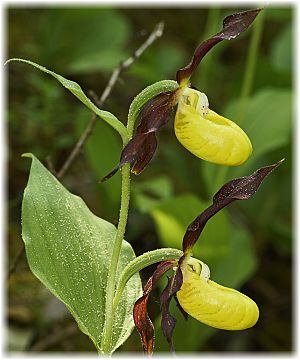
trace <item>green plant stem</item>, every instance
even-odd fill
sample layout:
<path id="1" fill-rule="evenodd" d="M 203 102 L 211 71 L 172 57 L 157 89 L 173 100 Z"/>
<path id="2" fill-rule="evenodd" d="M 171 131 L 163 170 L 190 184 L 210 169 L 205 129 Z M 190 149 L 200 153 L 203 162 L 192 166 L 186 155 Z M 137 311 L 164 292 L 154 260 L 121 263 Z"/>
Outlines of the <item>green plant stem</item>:
<path id="1" fill-rule="evenodd" d="M 129 136 L 131 137 L 134 131 L 135 123 L 142 108 L 148 101 L 157 95 L 163 92 L 172 91 L 176 90 L 178 87 L 178 83 L 173 80 L 162 80 L 147 87 L 143 90 L 135 97 L 130 106 L 128 116 L 128 123 L 127 128 Z"/>
<path id="2" fill-rule="evenodd" d="M 115 304 L 113 308 L 113 304 L 116 288 L 116 276 L 120 253 L 123 240 L 126 228 L 128 215 L 130 195 L 130 164 L 125 164 L 122 168 L 121 173 L 122 177 L 121 198 L 121 205 L 116 237 L 111 258 L 111 262 L 108 275 L 107 283 L 105 309 L 106 318 L 102 341 L 101 345 L 103 353 L 109 355 L 111 354 L 111 344 L 113 324 L 114 315 L 118 304 L 119 299 L 115 300 Z M 124 147 L 132 137 L 134 129 L 135 122 L 141 109 L 146 102 L 154 96 L 162 92 L 178 89 L 178 85 L 175 81 L 169 80 L 163 80 L 148 87 L 141 92 L 133 101 L 129 110 L 127 127 L 126 131 L 128 136 L 123 140 Z"/>
<path id="3" fill-rule="evenodd" d="M 117 268 L 123 239 L 125 233 L 128 215 L 129 204 L 130 198 L 130 164 L 125 164 L 122 168 L 121 172 L 122 176 L 122 180 L 121 203 L 118 227 L 115 241 L 111 258 L 111 263 L 109 269 L 108 278 L 107 282 L 105 312 L 106 316 L 105 329 L 104 328 L 102 347 L 104 354 L 110 354 L 113 323 L 114 313 L 112 308 L 115 291 L 116 277 Z"/>
<path id="4" fill-rule="evenodd" d="M 162 248 L 158 249 L 144 253 L 133 260 L 125 267 L 120 277 L 113 304 L 113 312 L 116 310 L 124 289 L 127 283 L 132 276 L 136 273 L 148 266 L 159 262 L 171 259 L 178 260 L 184 253 L 180 250 L 169 248 Z"/>

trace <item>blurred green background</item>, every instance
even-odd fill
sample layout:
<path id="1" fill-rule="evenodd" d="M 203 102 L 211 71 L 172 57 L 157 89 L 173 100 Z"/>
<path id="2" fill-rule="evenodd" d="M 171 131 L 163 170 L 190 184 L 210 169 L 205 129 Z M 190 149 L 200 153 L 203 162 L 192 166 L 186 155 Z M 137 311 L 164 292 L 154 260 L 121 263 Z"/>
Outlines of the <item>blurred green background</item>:
<path id="1" fill-rule="evenodd" d="M 252 139 L 254 150 L 249 162 L 237 168 L 227 168 L 203 162 L 186 151 L 176 140 L 171 123 L 160 132 L 158 150 L 150 166 L 139 176 L 132 179 L 132 201 L 126 238 L 133 246 L 137 254 L 160 247 L 181 247 L 181 240 L 187 225 L 211 202 L 212 196 L 226 180 L 249 174 L 258 168 L 275 162 L 285 157 L 286 161 L 269 177 L 250 201 L 233 203 L 210 221 L 195 249 L 195 255 L 210 265 L 212 279 L 224 285 L 240 289 L 255 300 L 260 310 L 260 319 L 253 329 L 235 332 L 218 331 L 191 319 L 186 322 L 174 307 L 173 311 L 178 320 L 174 335 L 175 350 L 189 352 L 221 352 L 226 351 L 287 352 L 293 350 L 292 265 L 292 175 L 293 61 L 294 9 L 288 6 L 274 7 L 268 6 L 247 32 L 235 40 L 221 42 L 204 58 L 192 80 L 193 85 L 207 94 L 211 108 L 241 125 Z M 159 21 L 165 21 L 164 35 L 152 45 L 133 66 L 122 74 L 111 95 L 103 107 L 125 122 L 129 106 L 134 96 L 149 84 L 162 79 L 175 79 L 176 70 L 188 63 L 198 43 L 219 31 L 222 20 L 226 15 L 239 11 L 243 7 L 181 8 L 48 7 L 7 7 L 7 58 L 18 57 L 29 59 L 79 83 L 88 95 L 90 90 L 101 96 L 112 70 L 119 62 L 126 59 L 147 37 Z M 79 331 L 74 321 L 65 308 L 30 272 L 22 249 L 20 211 L 23 192 L 28 179 L 29 161 L 20 157 L 23 152 L 32 152 L 47 165 L 49 157 L 56 169 L 60 168 L 91 116 L 90 112 L 52 78 L 26 65 L 14 63 L 7 66 L 9 163 L 8 232 L 8 269 L 14 269 L 8 281 L 8 351 L 96 351 L 89 339 Z M 70 191 L 81 196 L 95 214 L 116 224 L 118 217 L 120 190 L 120 173 L 103 185 L 97 181 L 117 164 L 121 148 L 119 137 L 100 119 L 95 131 L 62 181 Z M 168 347 L 160 331 L 159 286 L 151 296 L 150 313 L 156 325 L 156 351 L 167 351 Z M 136 331 L 118 351 L 141 351 L 139 336 Z M 149 277 L 154 267 L 142 271 L 143 282 Z M 20 261 L 15 262 L 18 252 Z"/>

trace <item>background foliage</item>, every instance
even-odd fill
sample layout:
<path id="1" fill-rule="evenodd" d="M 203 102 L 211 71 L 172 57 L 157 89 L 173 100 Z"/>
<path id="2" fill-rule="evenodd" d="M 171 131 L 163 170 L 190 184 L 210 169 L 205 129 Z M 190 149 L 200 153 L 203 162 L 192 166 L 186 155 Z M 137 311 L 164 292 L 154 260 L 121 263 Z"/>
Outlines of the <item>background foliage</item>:
<path id="1" fill-rule="evenodd" d="M 240 332 L 217 331 L 190 319 L 187 323 L 178 313 L 178 324 L 175 330 L 175 347 L 179 351 L 292 351 L 292 202 L 293 50 L 293 9 L 289 7 L 270 7 L 264 10 L 263 26 L 250 88 L 250 96 L 244 96 L 245 74 L 249 73 L 248 52 L 254 27 L 234 41 L 221 43 L 205 57 L 193 79 L 193 85 L 208 95 L 212 109 L 233 119 L 245 129 L 253 142 L 254 150 L 252 158 L 243 166 L 228 169 L 206 163 L 192 156 L 176 141 L 171 124 L 160 133 L 158 151 L 150 167 L 138 177 L 133 178 L 133 196 L 126 239 L 131 243 L 137 254 L 163 246 L 180 248 L 182 236 L 187 225 L 211 200 L 211 196 L 226 179 L 249 174 L 259 167 L 286 158 L 285 162 L 263 185 L 253 199 L 244 203 L 235 203 L 215 217 L 208 225 L 195 249 L 195 255 L 209 264 L 213 279 L 225 285 L 239 288 L 256 301 L 260 309 L 260 320 L 254 328 Z M 242 8 L 92 8 L 56 8 L 52 7 L 32 8 L 11 7 L 7 9 L 7 57 L 23 57 L 34 61 L 80 84 L 85 91 L 91 90 L 100 95 L 114 67 L 131 54 L 145 39 L 157 22 L 164 20 L 165 27 L 164 35 L 122 76 L 104 107 L 125 121 L 129 105 L 135 95 L 150 83 L 164 79 L 174 79 L 176 70 L 188 62 L 197 43 L 218 31 L 225 16 Z M 20 233 L 20 211 L 23 192 L 28 178 L 29 162 L 19 156 L 25 152 L 31 152 L 44 162 L 50 156 L 56 170 L 60 167 L 89 119 L 91 114 L 54 80 L 25 65 L 14 64 L 9 66 L 8 99 L 9 172 L 8 225 L 8 269 L 12 264 L 22 244 Z M 79 330 L 64 306 L 45 289 L 29 270 L 24 255 L 8 283 L 9 350 L 27 351 L 94 351 L 93 344 Z M 119 138 L 106 123 L 99 121 L 91 138 L 63 181 L 64 185 L 73 193 L 80 195 L 95 214 L 116 224 L 118 215 L 120 191 L 120 174 L 101 186 L 96 181 L 111 170 L 118 160 L 121 148 Z M 163 351 L 168 349 L 159 327 L 158 287 L 151 300 L 151 314 L 157 324 L 157 349 Z M 135 331 L 119 351 L 141 351 L 138 335 Z M 153 268 L 142 272 L 142 279 L 146 280 Z"/>

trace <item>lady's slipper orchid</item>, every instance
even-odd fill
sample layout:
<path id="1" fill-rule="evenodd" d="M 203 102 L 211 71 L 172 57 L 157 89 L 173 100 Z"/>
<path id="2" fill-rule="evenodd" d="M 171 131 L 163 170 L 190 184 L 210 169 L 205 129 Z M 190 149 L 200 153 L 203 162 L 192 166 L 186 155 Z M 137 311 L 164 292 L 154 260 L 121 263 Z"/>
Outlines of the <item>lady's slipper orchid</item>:
<path id="1" fill-rule="evenodd" d="M 259 316 L 259 311 L 255 302 L 245 295 L 233 289 L 221 286 L 210 279 L 210 271 L 207 265 L 200 261 L 191 257 L 193 248 L 208 220 L 227 205 L 236 200 L 246 200 L 254 195 L 265 178 L 284 161 L 282 160 L 274 164 L 261 168 L 251 175 L 229 181 L 213 196 L 213 204 L 201 213 L 188 227 L 183 239 L 183 256 L 178 260 L 173 259 L 160 263 L 154 273 L 149 279 L 145 286 L 143 295 L 135 304 L 133 314 L 135 324 L 141 336 L 144 349 L 149 355 L 153 352 L 154 344 L 154 328 L 147 312 L 147 306 L 150 292 L 157 281 L 165 272 L 172 269 L 176 272 L 170 277 L 160 299 L 162 312 L 162 331 L 173 351 L 172 334 L 177 320 L 169 313 L 169 305 L 173 296 L 178 302 L 179 307 L 185 316 L 189 315 L 205 324 L 219 329 L 232 330 L 241 330 L 254 326 Z"/>
<path id="2" fill-rule="evenodd" d="M 187 66 L 177 71 L 176 77 L 178 85 L 176 90 L 159 94 L 146 103 L 139 114 L 139 123 L 135 135 L 123 149 L 119 164 L 106 176 L 101 181 L 105 181 L 115 174 L 125 163 L 131 163 L 131 172 L 138 174 L 143 170 L 152 158 L 157 147 L 156 132 L 167 123 L 172 116 L 177 105 L 177 110 L 175 118 L 175 134 L 180 143 L 196 156 L 200 158 L 214 163 L 232 166 L 239 165 L 246 161 L 251 154 L 252 148 L 250 140 L 240 127 L 233 122 L 221 116 L 209 109 L 206 95 L 196 90 L 192 89 L 189 80 L 195 70 L 202 59 L 210 49 L 222 40 L 230 40 L 236 37 L 246 30 L 252 23 L 261 9 L 253 9 L 228 16 L 224 19 L 222 30 L 199 45 L 195 51 L 191 61 Z"/>
<path id="3" fill-rule="evenodd" d="M 259 314 L 258 308 L 255 302 L 245 295 L 236 290 L 222 286 L 209 279 L 210 275 L 210 271 L 207 265 L 196 259 L 190 257 L 184 269 L 181 268 L 183 275 L 183 280 L 181 288 L 176 294 L 178 301 L 185 312 L 196 319 L 205 324 L 219 329 L 230 330 L 243 330 L 252 327 L 257 322 Z"/>
<path id="4" fill-rule="evenodd" d="M 245 162 L 252 152 L 252 146 L 250 140 L 243 130 L 232 121 L 221 116 L 209 109 L 208 100 L 205 94 L 193 89 L 186 87 L 182 93 L 178 105 L 175 117 L 174 126 L 176 136 L 180 143 L 192 153 L 202 159 L 213 163 L 231 166 L 239 165 Z"/>

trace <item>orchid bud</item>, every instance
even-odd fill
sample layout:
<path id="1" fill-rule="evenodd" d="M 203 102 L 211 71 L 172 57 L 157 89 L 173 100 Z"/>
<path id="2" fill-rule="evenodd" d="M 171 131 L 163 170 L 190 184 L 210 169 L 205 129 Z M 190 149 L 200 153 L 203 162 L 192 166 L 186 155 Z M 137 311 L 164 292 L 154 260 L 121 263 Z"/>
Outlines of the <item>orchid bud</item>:
<path id="1" fill-rule="evenodd" d="M 232 121 L 221 116 L 209 109 L 209 105 L 208 100 L 205 94 L 193 89 L 186 87 L 183 91 L 179 101 L 174 123 L 175 133 L 178 140 L 186 149 L 196 156 L 202 159 L 213 163 L 230 166 L 236 166 L 242 164 L 248 159 L 252 152 L 252 146 L 248 137 L 242 129 Z"/>
<path id="2" fill-rule="evenodd" d="M 245 295 L 236 290 L 222 286 L 209 279 L 210 273 L 208 266 L 202 262 L 194 258 L 190 258 L 185 266 L 181 268 L 183 276 L 183 281 L 180 289 L 177 293 L 177 298 L 182 308 L 191 316 L 203 323 L 219 329 L 230 330 L 241 330 L 249 328 L 255 325 L 259 316 L 259 311 L 255 302 Z"/>

